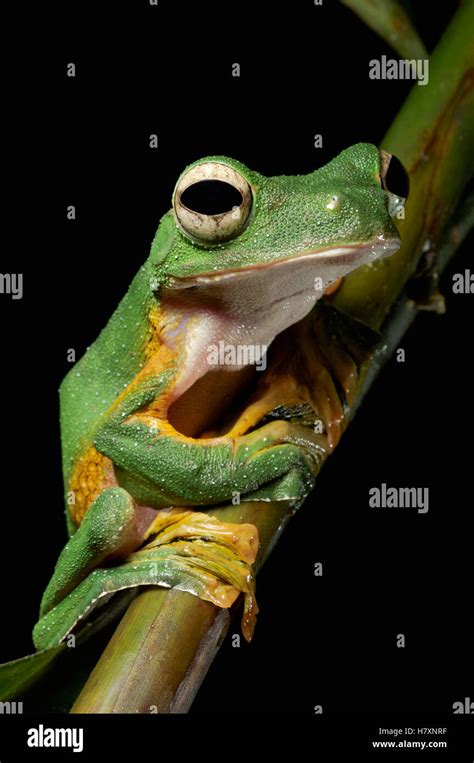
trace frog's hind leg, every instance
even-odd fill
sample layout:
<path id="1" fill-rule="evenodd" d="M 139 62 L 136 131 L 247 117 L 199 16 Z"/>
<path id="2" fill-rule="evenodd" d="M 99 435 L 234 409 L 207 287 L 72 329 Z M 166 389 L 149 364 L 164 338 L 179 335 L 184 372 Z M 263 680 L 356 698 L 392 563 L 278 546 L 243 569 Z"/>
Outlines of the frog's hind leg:
<path id="1" fill-rule="evenodd" d="M 103 491 L 91 505 L 78 529 L 61 552 L 52 577 L 43 595 L 40 610 L 41 616 L 50 610 L 74 588 L 95 568 L 105 560 L 125 556 L 140 545 L 147 525 L 152 519 L 143 515 L 128 492 L 118 486 Z"/>

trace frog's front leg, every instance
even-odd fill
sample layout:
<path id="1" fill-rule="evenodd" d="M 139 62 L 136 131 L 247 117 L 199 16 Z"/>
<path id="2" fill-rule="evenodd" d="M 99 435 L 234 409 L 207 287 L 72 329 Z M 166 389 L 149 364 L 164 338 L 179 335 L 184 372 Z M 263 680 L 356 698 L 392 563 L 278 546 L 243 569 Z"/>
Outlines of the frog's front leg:
<path id="1" fill-rule="evenodd" d="M 41 616 L 49 611 L 86 577 L 94 569 L 105 561 L 125 556 L 132 551 L 143 541 L 144 528 L 141 514 L 130 495 L 120 487 L 105 489 L 90 506 L 79 528 L 69 541 L 59 556 L 53 575 L 43 595 L 40 610 Z"/>
<path id="2" fill-rule="evenodd" d="M 130 493 L 139 504 L 159 508 L 171 505 L 183 506 L 216 504 L 232 499 L 236 493 L 248 499 L 263 500 L 302 500 L 312 487 L 315 461 L 318 462 L 324 451 L 321 437 L 304 427 L 276 420 L 250 433 L 237 437 L 223 436 L 206 439 L 195 439 L 179 434 L 160 413 L 160 403 L 156 401 L 139 406 L 139 400 L 149 399 L 151 381 L 140 391 L 134 390 L 131 398 L 125 398 L 104 421 L 94 436 L 94 445 L 104 455 L 113 460 L 117 482 Z"/>

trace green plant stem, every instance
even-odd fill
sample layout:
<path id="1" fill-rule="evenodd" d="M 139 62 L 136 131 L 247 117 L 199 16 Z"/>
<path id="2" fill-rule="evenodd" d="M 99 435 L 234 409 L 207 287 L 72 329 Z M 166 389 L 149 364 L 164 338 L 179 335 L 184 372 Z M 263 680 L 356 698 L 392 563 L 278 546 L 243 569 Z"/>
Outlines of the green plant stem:
<path id="1" fill-rule="evenodd" d="M 340 309 L 378 329 L 416 267 L 422 251 L 426 245 L 437 249 L 463 190 L 472 176 L 474 165 L 474 38 L 474 0 L 467 0 L 460 7 L 432 56 L 430 63 L 429 84 L 425 86 L 414 85 L 407 99 L 381 143 L 381 147 L 394 154 L 402 161 L 410 176 L 410 194 L 406 207 L 406 218 L 397 222 L 401 234 L 402 246 L 394 256 L 381 262 L 374 268 L 361 268 L 346 278 L 334 301 Z"/>
<path id="2" fill-rule="evenodd" d="M 422 59 L 427 58 L 428 54 L 410 19 L 397 0 L 341 0 L 342 4 L 348 7 L 382 38 L 404 59 Z"/>

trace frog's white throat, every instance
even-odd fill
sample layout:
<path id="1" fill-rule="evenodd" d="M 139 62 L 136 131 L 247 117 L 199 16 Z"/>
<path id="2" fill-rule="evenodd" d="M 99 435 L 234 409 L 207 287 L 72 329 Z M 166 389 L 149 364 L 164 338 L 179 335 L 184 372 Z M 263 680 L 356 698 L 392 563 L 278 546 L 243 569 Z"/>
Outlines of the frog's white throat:
<path id="1" fill-rule="evenodd" d="M 182 395 L 191 385 L 205 374 L 215 369 L 216 359 L 219 367 L 229 371 L 236 370 L 251 361 L 263 367 L 262 355 L 279 333 L 300 320 L 309 312 L 329 284 L 363 264 L 393 253 L 400 245 L 397 239 L 378 239 L 375 243 L 312 252 L 260 265 L 250 266 L 239 270 L 205 274 L 194 278 L 176 279 L 164 299 L 167 326 L 163 337 L 166 343 L 178 350 L 182 360 L 172 402 Z"/>

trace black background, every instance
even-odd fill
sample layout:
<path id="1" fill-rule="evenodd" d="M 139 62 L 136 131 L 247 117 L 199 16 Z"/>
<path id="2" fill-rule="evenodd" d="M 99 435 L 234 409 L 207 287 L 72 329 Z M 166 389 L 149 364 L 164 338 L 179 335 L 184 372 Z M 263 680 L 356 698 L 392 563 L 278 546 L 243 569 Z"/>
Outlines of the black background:
<path id="1" fill-rule="evenodd" d="M 12 114 L 12 140 L 6 146 L 20 168 L 9 195 L 11 225 L 17 244 L 2 254 L 2 272 L 24 272 L 24 299 L 0 298 L 2 334 L 2 620 L 0 655 L 2 661 L 32 652 L 31 635 L 41 595 L 66 536 L 62 505 L 57 388 L 70 367 L 65 356 L 70 347 L 80 356 L 108 319 L 146 255 L 160 217 L 168 209 L 175 180 L 187 163 L 207 154 L 231 155 L 264 174 L 295 174 L 309 172 L 358 140 L 379 143 L 410 89 L 410 82 L 368 80 L 368 61 L 392 51 L 336 0 L 317 8 L 309 1 L 277 6 L 270 3 L 183 3 L 161 0 L 158 9 L 143 1 L 97 11 L 92 5 L 69 2 L 55 12 L 53 27 L 45 15 L 40 58 L 32 60 L 24 47 L 13 54 L 12 71 L 19 70 L 18 103 L 24 115 Z M 472 414 L 469 335 L 473 296 L 451 294 L 451 274 L 467 268 L 472 246 L 466 243 L 443 279 L 447 315 L 421 314 L 404 339 L 406 363 L 389 362 L 318 481 L 316 490 L 288 527 L 258 579 L 259 620 L 253 644 L 234 649 L 228 636 L 190 712 L 310 712 L 320 703 L 326 712 L 451 712 L 452 704 L 474 694 L 469 655 L 473 640 L 469 518 L 472 508 Z M 423 515 L 409 509 L 369 509 L 368 489 L 381 484 L 430 488 L 430 511 Z M 457 3 L 417 3 L 413 10 L 429 48 L 433 47 Z M 77 205 L 77 221 L 66 221 L 68 204 Z M 318 560 L 324 563 L 324 576 L 315 578 L 312 569 Z M 76 79 L 65 77 L 67 62 L 76 63 Z M 158 151 L 147 147 L 151 132 L 159 135 Z M 314 134 L 323 134 L 324 149 L 313 148 Z M 241 63 L 241 78 L 230 76 L 233 62 Z M 406 634 L 406 648 L 395 646 L 398 633 Z"/>

